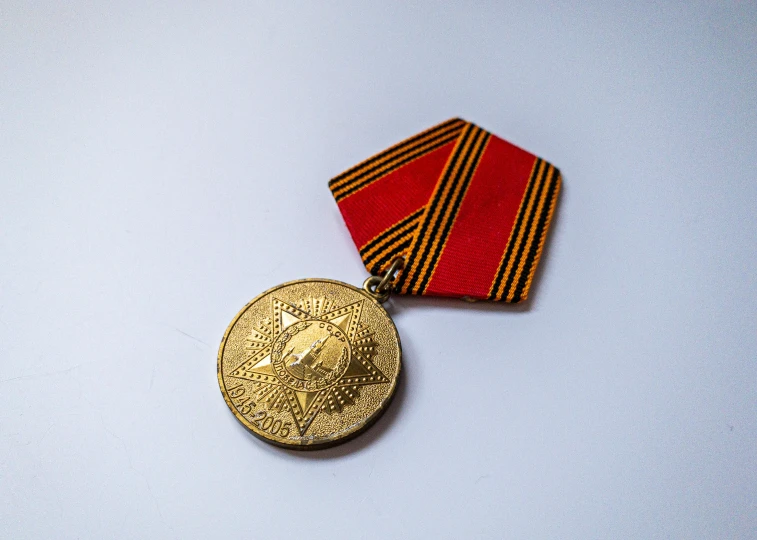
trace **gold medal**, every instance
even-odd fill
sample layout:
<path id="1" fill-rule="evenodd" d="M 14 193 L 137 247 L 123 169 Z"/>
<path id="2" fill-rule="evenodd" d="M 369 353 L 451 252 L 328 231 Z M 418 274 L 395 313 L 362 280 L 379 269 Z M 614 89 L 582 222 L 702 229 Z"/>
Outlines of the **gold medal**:
<path id="1" fill-rule="evenodd" d="M 286 283 L 261 294 L 241 310 L 226 330 L 218 355 L 218 380 L 225 400 L 234 415 L 255 435 L 270 443 L 294 449 L 320 448 L 346 441 L 372 424 L 386 408 L 394 393 L 401 364 L 400 340 L 394 324 L 380 302 L 388 297 L 387 283 L 382 287 L 380 278 L 368 278 L 363 290 L 337 281 L 322 279 L 309 279 Z"/>

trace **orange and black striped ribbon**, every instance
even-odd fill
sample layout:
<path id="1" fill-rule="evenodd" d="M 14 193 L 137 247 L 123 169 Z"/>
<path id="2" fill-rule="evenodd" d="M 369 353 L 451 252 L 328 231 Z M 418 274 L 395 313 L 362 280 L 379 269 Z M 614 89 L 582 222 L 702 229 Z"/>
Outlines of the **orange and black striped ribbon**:
<path id="1" fill-rule="evenodd" d="M 397 293 L 459 297 L 517 302 L 526 299 L 551 221 L 561 181 L 560 172 L 550 164 L 464 120 L 452 119 L 410 138 L 363 162 L 331 180 L 329 185 L 368 271 L 375 275 L 384 271 L 397 256 L 405 257 L 405 268 L 396 285 Z"/>

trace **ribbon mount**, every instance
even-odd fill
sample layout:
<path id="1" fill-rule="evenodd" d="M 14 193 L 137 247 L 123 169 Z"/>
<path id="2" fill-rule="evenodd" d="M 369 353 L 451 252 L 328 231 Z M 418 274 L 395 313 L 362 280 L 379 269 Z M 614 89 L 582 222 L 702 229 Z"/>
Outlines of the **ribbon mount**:
<path id="1" fill-rule="evenodd" d="M 469 122 L 455 117 L 385 150 L 332 179 L 329 186 L 368 271 L 373 274 L 384 273 L 397 257 L 405 258 L 405 269 L 395 287 L 397 293 L 518 302 L 527 298 L 553 213 L 561 182 L 560 172 L 554 166 Z"/>

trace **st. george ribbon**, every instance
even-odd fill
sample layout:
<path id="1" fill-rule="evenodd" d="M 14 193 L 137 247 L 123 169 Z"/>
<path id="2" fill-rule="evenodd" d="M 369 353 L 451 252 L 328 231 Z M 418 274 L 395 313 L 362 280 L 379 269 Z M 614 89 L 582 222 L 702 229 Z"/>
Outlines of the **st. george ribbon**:
<path id="1" fill-rule="evenodd" d="M 399 258 L 404 259 L 404 269 L 394 284 L 394 293 L 501 301 L 515 303 L 527 298 L 550 224 L 561 184 L 561 173 L 553 165 L 467 121 L 455 118 L 424 131 L 370 158 L 332 179 L 329 186 L 368 272 L 380 276 Z"/>

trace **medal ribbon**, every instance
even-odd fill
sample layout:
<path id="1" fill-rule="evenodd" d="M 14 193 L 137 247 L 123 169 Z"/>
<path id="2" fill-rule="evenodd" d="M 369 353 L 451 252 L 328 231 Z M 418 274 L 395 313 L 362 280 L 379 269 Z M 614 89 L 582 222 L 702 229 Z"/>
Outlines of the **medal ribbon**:
<path id="1" fill-rule="evenodd" d="M 332 179 L 329 186 L 367 270 L 376 275 L 386 271 L 396 257 L 405 258 L 405 268 L 394 288 L 397 293 L 518 302 L 527 298 L 553 213 L 561 182 L 560 172 L 549 163 L 464 120 L 451 119 L 385 150 Z"/>

